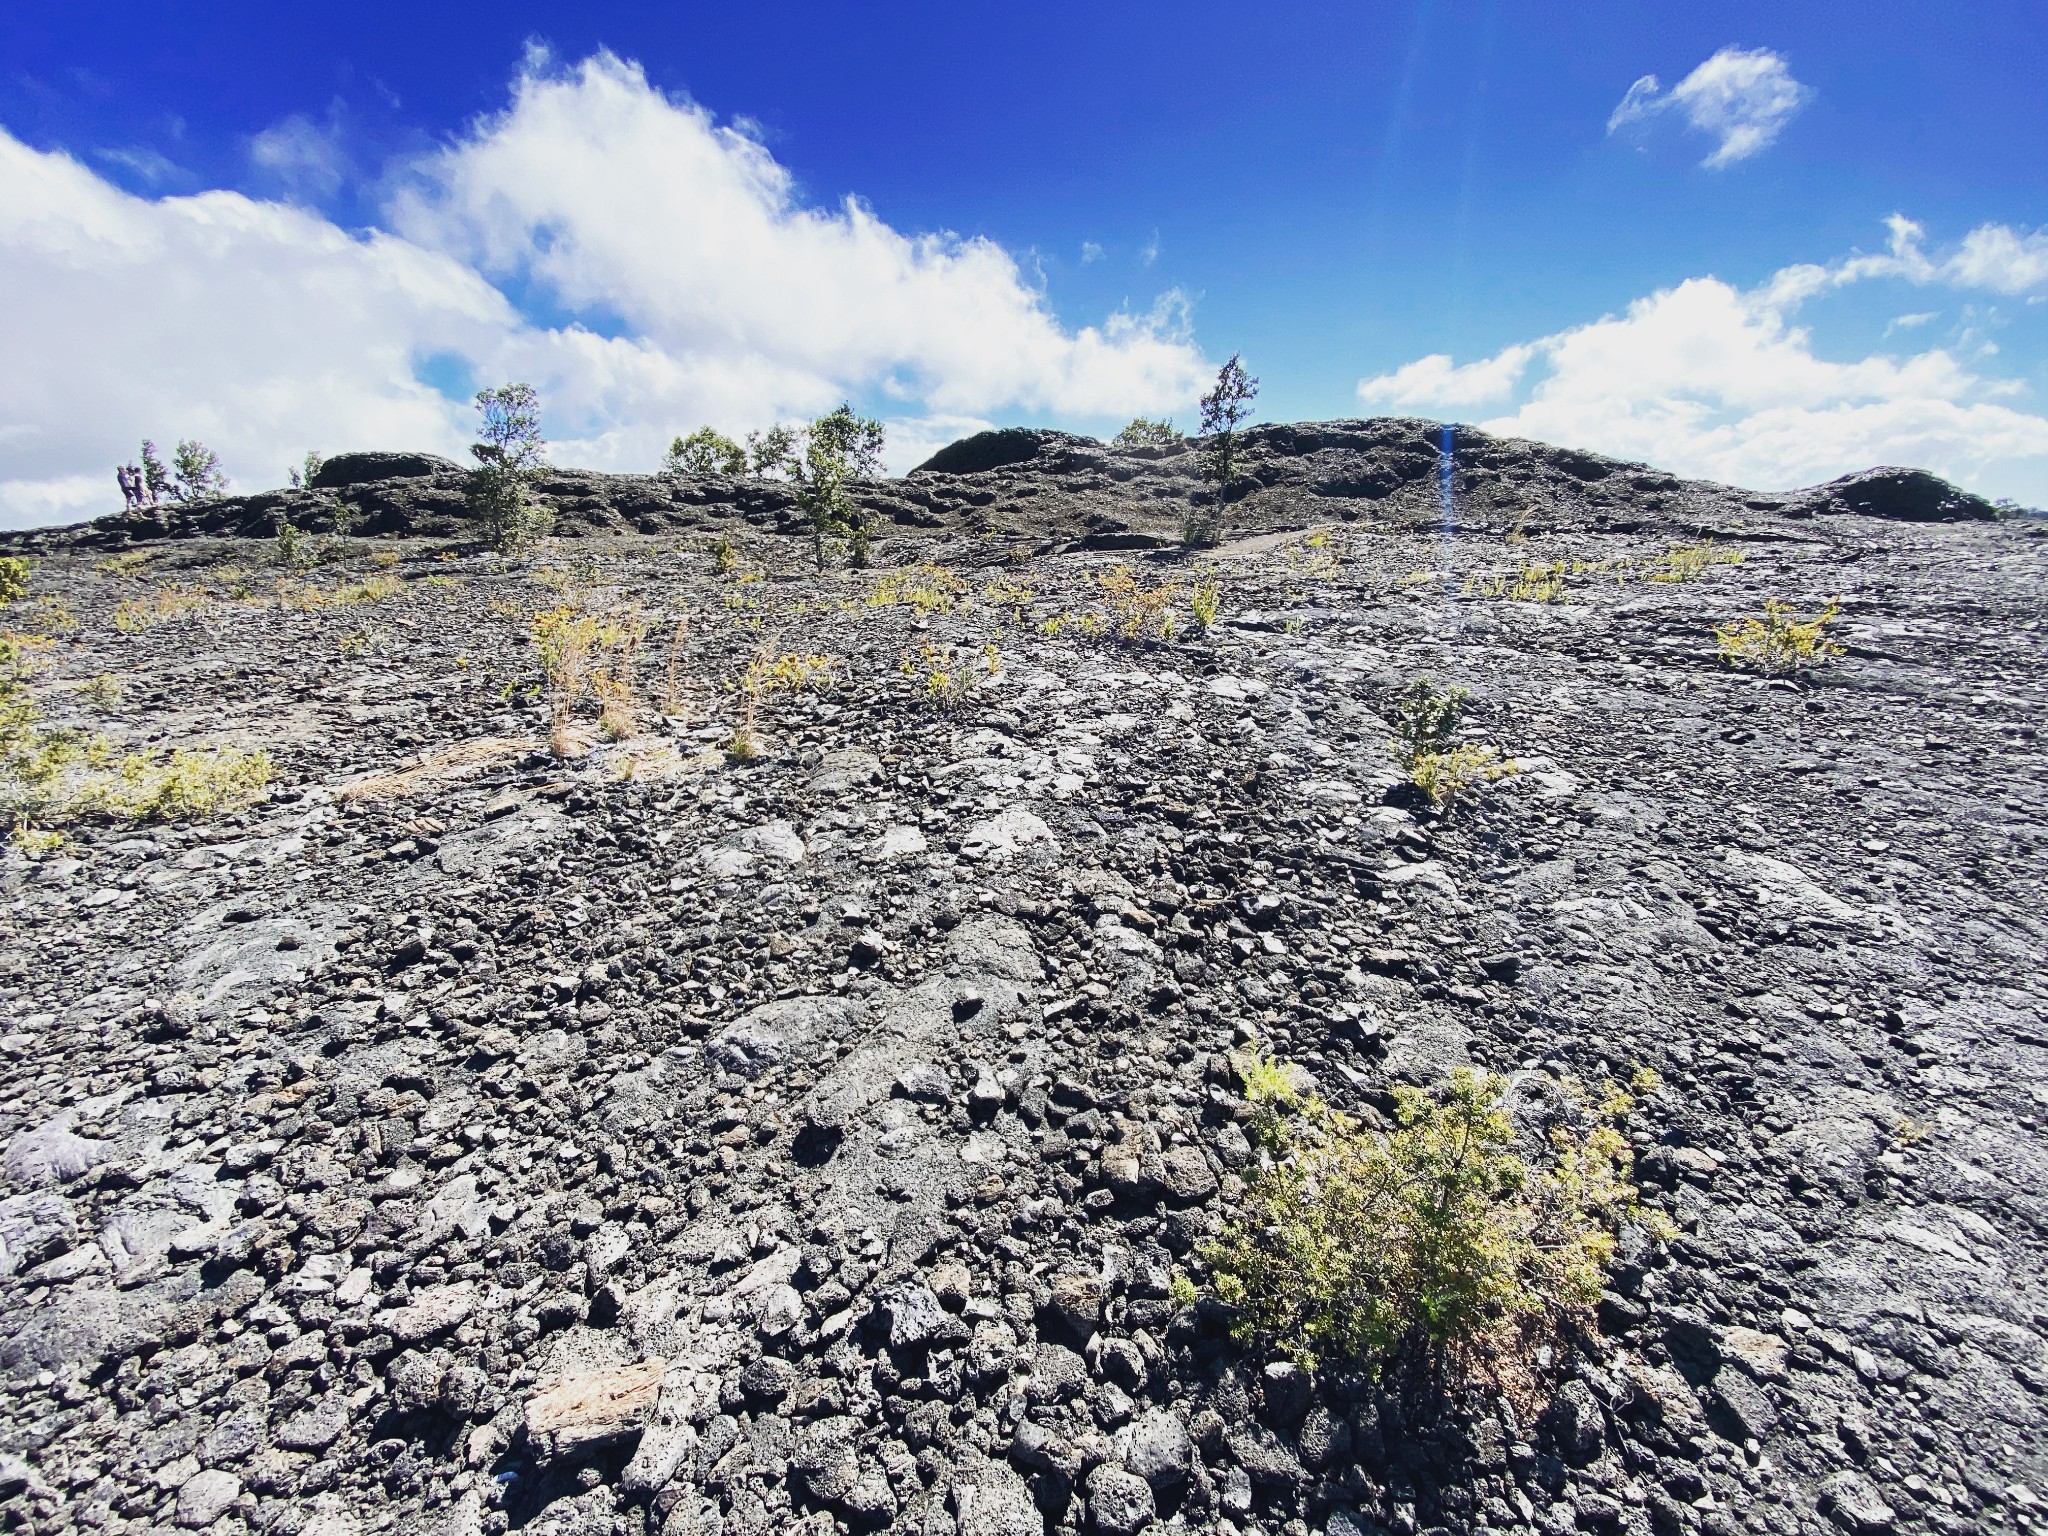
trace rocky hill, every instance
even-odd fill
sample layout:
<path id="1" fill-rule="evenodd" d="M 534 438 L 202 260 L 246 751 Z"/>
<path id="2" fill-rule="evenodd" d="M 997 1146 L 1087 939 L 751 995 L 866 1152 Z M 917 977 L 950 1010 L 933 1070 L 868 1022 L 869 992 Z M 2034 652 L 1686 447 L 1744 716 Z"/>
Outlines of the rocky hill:
<path id="1" fill-rule="evenodd" d="M 2048 550 L 2032 525 L 1915 471 L 1881 470 L 1794 495 L 1756 495 L 1545 446 L 1377 420 L 1259 428 L 1224 546 L 1197 559 L 1172 546 L 1198 482 L 1189 453 L 1132 455 L 1052 433 L 987 433 L 860 494 L 883 524 L 874 571 L 816 570 L 782 486 L 553 472 L 558 540 L 524 560 L 470 542 L 457 467 L 419 455 L 344 455 L 311 487 L 11 539 L 33 574 L 0 625 L 48 636 L 28 684 L 44 727 L 103 733 L 115 750 L 262 749 L 272 773 L 254 802 L 209 818 L 66 824 L 64 844 L 5 855 L 0 1038 L 0 1521 L 32 1531 L 717 1533 L 1596 1532 L 2034 1531 L 2048 1495 L 2048 1071 L 2043 609 Z M 1367 1124 L 1462 1064 L 1502 1073 L 1529 1149 L 1563 1082 L 1660 1073 L 1631 1123 L 1636 1177 L 1672 1234 L 1626 1225 L 1598 1301 L 1484 1370 L 1315 1368 L 1232 1335 L 1203 1263 L 1258 1176 L 1241 1050 L 1256 1039 Z M 1465 734 L 1516 768 L 1441 808 L 1419 794 L 1389 743 L 1402 691 L 1419 676 L 1471 690 Z M 1841 654 L 1781 677 L 1726 664 L 1714 634 L 1771 600 L 1831 621 Z M 584 688 L 560 666 L 560 626 L 593 619 Z M 279 514 L 307 535 L 281 565 Z"/>

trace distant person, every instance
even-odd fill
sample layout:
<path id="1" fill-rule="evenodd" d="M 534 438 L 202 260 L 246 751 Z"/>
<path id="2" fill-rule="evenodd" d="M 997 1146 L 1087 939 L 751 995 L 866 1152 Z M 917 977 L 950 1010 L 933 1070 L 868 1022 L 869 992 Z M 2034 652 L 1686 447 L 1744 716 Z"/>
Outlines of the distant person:
<path id="1" fill-rule="evenodd" d="M 132 513 L 137 507 L 139 499 L 136 486 L 128 466 L 117 466 L 117 478 L 124 500 L 124 513 Z"/>

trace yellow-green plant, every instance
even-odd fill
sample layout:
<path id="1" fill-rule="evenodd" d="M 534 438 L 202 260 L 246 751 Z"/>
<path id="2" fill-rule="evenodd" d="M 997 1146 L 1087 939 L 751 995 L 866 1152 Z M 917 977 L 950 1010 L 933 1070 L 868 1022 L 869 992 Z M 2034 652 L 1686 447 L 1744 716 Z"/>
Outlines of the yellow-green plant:
<path id="1" fill-rule="evenodd" d="M 629 735 L 632 706 L 632 667 L 645 627 L 636 614 L 597 614 L 566 604 L 536 615 L 531 629 L 548 689 L 551 751 L 557 756 L 571 756 L 581 748 L 574 725 L 575 710 L 585 697 L 595 697 L 600 703 L 604 728 L 611 734 L 624 722 Z"/>
<path id="2" fill-rule="evenodd" d="M 757 727 L 758 709 L 777 692 L 824 688 L 837 678 L 838 658 L 818 653 L 782 653 L 774 641 L 763 641 L 734 686 L 741 699 L 742 714 L 728 750 L 737 759 L 751 759 L 760 755 L 762 749 Z"/>
<path id="3" fill-rule="evenodd" d="M 1786 675 L 1810 666 L 1824 664 L 1843 653 L 1844 647 L 1827 637 L 1826 629 L 1839 615 L 1839 601 L 1831 599 L 1823 610 L 1809 619 L 1801 619 L 1788 604 L 1769 598 L 1762 616 L 1747 616 L 1736 622 L 1715 627 L 1717 651 L 1722 661 L 1774 675 Z"/>
<path id="4" fill-rule="evenodd" d="M 1572 568 L 1563 563 L 1530 562 L 1521 566 L 1512 579 L 1504 575 L 1468 581 L 1465 590 L 1469 593 L 1512 601 L 1552 603 L 1565 601 L 1567 578 Z"/>
<path id="5" fill-rule="evenodd" d="M 1697 579 L 1712 565 L 1742 565 L 1745 557 L 1741 551 L 1719 551 L 1710 539 L 1699 544 L 1675 546 L 1655 558 L 1646 577 L 1649 582 L 1672 584 Z"/>
<path id="6" fill-rule="evenodd" d="M 1497 748 L 1456 741 L 1469 693 L 1457 685 L 1439 691 L 1427 677 L 1412 680 L 1398 700 L 1394 718 L 1395 737 L 1390 745 L 1398 761 L 1433 804 L 1447 808 L 1462 792 L 1479 784 L 1514 775 L 1520 768 L 1513 760 L 1503 760 Z"/>
<path id="7" fill-rule="evenodd" d="M 950 610 L 968 589 L 968 583 L 946 568 L 929 562 L 907 569 L 883 572 L 877 575 L 874 586 L 866 600 L 869 607 L 909 606 L 921 614 Z"/>
<path id="8" fill-rule="evenodd" d="M 125 754 L 99 770 L 85 772 L 68 789 L 57 813 L 64 819 L 103 819 L 122 822 L 198 819 L 235 809 L 255 799 L 270 782 L 274 769 L 267 752 L 220 748 L 176 748 L 165 754 L 147 750 Z"/>
<path id="9" fill-rule="evenodd" d="M 1008 609 L 1010 618 L 1020 624 L 1028 620 L 1030 607 L 1036 595 L 1033 587 L 1012 578 L 999 576 L 986 583 L 983 594 L 985 601 L 997 609 Z"/>
<path id="10" fill-rule="evenodd" d="M 1317 529 L 1308 534 L 1299 545 L 1290 547 L 1287 552 L 1287 563 L 1300 574 L 1312 579 L 1325 580 L 1334 578 L 1340 570 L 1340 557 L 1327 530 Z"/>
<path id="11" fill-rule="evenodd" d="M 1521 1318 L 1586 1307 L 1597 1299 L 1619 1225 L 1630 1219 L 1670 1236 L 1662 1214 L 1643 1207 L 1631 1181 L 1632 1155 L 1620 1128 L 1636 1102 L 1631 1092 L 1611 1083 L 1597 1097 L 1567 1083 L 1564 1122 L 1550 1132 L 1547 1162 L 1534 1165 L 1517 1153 L 1502 1077 L 1459 1067 L 1435 1096 L 1405 1085 L 1396 1089 L 1396 1129 L 1382 1134 L 1302 1091 L 1267 1057 L 1244 1076 L 1267 1149 L 1239 1213 L 1204 1253 L 1216 1297 L 1234 1310 L 1239 1340 L 1292 1356 L 1306 1367 L 1343 1363 L 1374 1372 L 1403 1350 L 1415 1347 L 1440 1360 L 1505 1338 Z"/>
<path id="12" fill-rule="evenodd" d="M 0 605 L 10 604 L 24 596 L 28 591 L 30 575 L 30 562 L 24 557 L 0 557 Z"/>
<path id="13" fill-rule="evenodd" d="M 899 670 L 918 681 L 921 701 L 932 707 L 946 709 L 962 707 L 978 689 L 1001 674 L 1003 667 L 999 646 L 992 640 L 984 642 L 978 651 L 968 645 L 924 643 L 915 656 L 905 655 Z"/>
<path id="14" fill-rule="evenodd" d="M 1220 580 L 1212 570 L 1201 574 L 1194 583 L 1190 595 L 1190 607 L 1193 620 L 1198 630 L 1206 634 L 1212 629 L 1220 613 L 1221 593 Z"/>
<path id="15" fill-rule="evenodd" d="M 250 802 L 266 787 L 273 769 L 268 754 L 229 748 L 174 749 L 167 754 L 153 750 L 121 753 L 104 737 L 67 729 L 44 729 L 28 687 L 36 652 L 48 643 L 40 637 L 0 633 L 0 809 L 21 827 L 81 820 L 144 821 L 203 817 Z"/>
<path id="16" fill-rule="evenodd" d="M 1178 626 L 1172 607 L 1179 590 L 1171 583 L 1148 589 L 1140 585 L 1128 566 L 1118 565 L 1110 571 L 1097 575 L 1097 582 L 1103 588 L 1111 609 L 1111 620 L 1120 635 L 1127 639 L 1140 639 L 1149 634 L 1161 639 L 1171 639 Z"/>
<path id="17" fill-rule="evenodd" d="M 362 603 L 381 602 L 397 595 L 403 590 L 403 584 L 397 576 L 381 575 L 343 583 L 331 589 L 322 589 L 309 584 L 285 583 L 278 588 L 279 601 L 285 606 L 305 611 L 328 607 L 344 607 Z M 449 578 L 428 578 L 448 582 Z"/>
<path id="18" fill-rule="evenodd" d="M 1515 775 L 1520 772 L 1520 765 L 1512 759 L 1504 759 L 1493 746 L 1465 743 L 1444 750 L 1418 753 L 1409 765 L 1412 781 L 1438 808 L 1447 808 L 1464 792 L 1479 785 Z"/>
<path id="19" fill-rule="evenodd" d="M 99 674 L 82 687 L 81 692 L 86 699 L 100 709 L 109 710 L 118 707 L 123 693 L 122 686 L 118 678 L 111 674 Z"/>

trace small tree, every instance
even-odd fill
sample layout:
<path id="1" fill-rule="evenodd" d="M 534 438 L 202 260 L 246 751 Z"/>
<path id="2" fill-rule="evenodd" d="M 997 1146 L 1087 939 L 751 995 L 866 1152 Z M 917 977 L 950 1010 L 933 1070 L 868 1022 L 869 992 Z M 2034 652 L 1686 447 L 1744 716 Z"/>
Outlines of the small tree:
<path id="1" fill-rule="evenodd" d="M 749 472 L 756 478 L 795 478 L 797 450 L 796 434 L 788 425 L 778 424 L 766 430 L 749 432 L 746 442 L 746 455 Z"/>
<path id="2" fill-rule="evenodd" d="M 145 488 L 152 503 L 171 495 L 173 483 L 170 472 L 161 459 L 152 441 L 143 439 L 140 450 L 141 467 Z"/>
<path id="3" fill-rule="evenodd" d="M 218 455 L 195 440 L 183 440 L 176 445 L 173 461 L 175 484 L 172 495 L 181 502 L 206 502 L 225 494 L 229 487 L 229 480 L 221 468 Z"/>
<path id="4" fill-rule="evenodd" d="M 673 478 L 719 475 L 738 478 L 747 472 L 747 454 L 738 444 L 709 426 L 703 426 L 685 437 L 677 437 L 672 442 L 663 463 L 662 473 Z"/>
<path id="5" fill-rule="evenodd" d="M 552 512 L 532 502 L 528 487 L 545 463 L 546 444 L 539 427 L 537 391 L 529 384 L 514 383 L 478 392 L 476 404 L 481 416 L 480 441 L 471 446 L 479 465 L 469 475 L 465 493 L 471 512 L 482 524 L 495 547 L 507 551 L 519 549 L 544 536 L 553 523 Z"/>
<path id="6" fill-rule="evenodd" d="M 308 451 L 300 465 L 292 468 L 288 471 L 290 484 L 293 489 L 310 489 L 324 462 L 322 456 L 316 451 Z"/>
<path id="7" fill-rule="evenodd" d="M 1203 451 L 1202 475 L 1212 488 L 1210 506 L 1204 513 L 1190 513 L 1184 532 L 1184 542 L 1193 545 L 1214 545 L 1221 535 L 1223 501 L 1241 466 L 1237 428 L 1250 414 L 1260 381 L 1246 373 L 1239 354 L 1233 354 L 1220 370 L 1213 389 L 1201 399 L 1200 432 L 1207 440 Z"/>
<path id="8" fill-rule="evenodd" d="M 1185 443 L 1185 435 L 1173 426 L 1171 419 L 1155 421 L 1140 415 L 1119 431 L 1112 440 L 1112 446 L 1122 449 L 1166 448 Z"/>
<path id="9" fill-rule="evenodd" d="M 854 504 L 846 488 L 851 480 L 873 478 L 879 471 L 885 430 L 878 420 L 857 417 L 845 403 L 834 411 L 813 421 L 804 429 L 801 453 L 794 462 L 799 504 L 811 522 L 816 563 L 822 571 L 830 545 L 842 540 L 847 544 L 852 565 L 867 566 L 871 533 L 868 515 Z"/>

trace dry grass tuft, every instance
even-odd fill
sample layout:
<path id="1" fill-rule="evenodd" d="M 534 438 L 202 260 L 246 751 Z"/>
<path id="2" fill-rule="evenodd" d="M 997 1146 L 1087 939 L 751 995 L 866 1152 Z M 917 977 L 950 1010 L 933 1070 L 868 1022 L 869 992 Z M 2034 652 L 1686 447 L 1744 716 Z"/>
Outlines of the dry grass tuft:
<path id="1" fill-rule="evenodd" d="M 426 788 L 468 776 L 527 753 L 539 744 L 530 737 L 491 737 L 461 743 L 432 752 L 418 754 L 406 766 L 360 777 L 341 788 L 340 798 L 346 801 L 402 798 Z"/>

